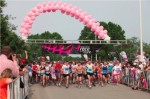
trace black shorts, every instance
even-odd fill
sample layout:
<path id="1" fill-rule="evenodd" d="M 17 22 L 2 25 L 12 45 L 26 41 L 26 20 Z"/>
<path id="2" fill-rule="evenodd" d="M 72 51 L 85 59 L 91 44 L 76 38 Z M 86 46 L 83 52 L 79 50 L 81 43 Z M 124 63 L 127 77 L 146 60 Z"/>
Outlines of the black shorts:
<path id="1" fill-rule="evenodd" d="M 50 76 L 50 74 L 46 74 L 46 76 Z"/>
<path id="2" fill-rule="evenodd" d="M 84 79 L 88 79 L 87 75 L 85 73 L 84 75 Z"/>
<path id="3" fill-rule="evenodd" d="M 101 74 L 106 77 L 107 77 L 107 74 Z"/>
<path id="4" fill-rule="evenodd" d="M 97 72 L 95 72 L 93 73 L 96 78 L 97 76 Z"/>
<path id="5" fill-rule="evenodd" d="M 87 71 L 87 75 L 92 76 L 93 76 L 93 73 L 88 73 Z"/>
<path id="6" fill-rule="evenodd" d="M 65 78 L 70 75 L 68 74 L 63 74 L 63 77 Z"/>
<path id="7" fill-rule="evenodd" d="M 112 73 L 111 72 L 108 73 L 111 77 Z"/>
<path id="8" fill-rule="evenodd" d="M 83 74 L 77 74 L 77 77 L 82 77 Z"/>

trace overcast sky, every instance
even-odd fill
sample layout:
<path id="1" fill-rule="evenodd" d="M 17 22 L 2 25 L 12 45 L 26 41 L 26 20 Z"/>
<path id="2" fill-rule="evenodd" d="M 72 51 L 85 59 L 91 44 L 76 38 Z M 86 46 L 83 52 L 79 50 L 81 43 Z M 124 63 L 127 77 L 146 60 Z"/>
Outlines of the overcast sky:
<path id="1" fill-rule="evenodd" d="M 18 26 L 17 29 L 16 33 L 20 36 L 19 30 L 24 18 L 30 10 L 38 4 L 43 2 L 44 1 L 62 1 L 68 3 L 69 3 L 80 8 L 93 16 L 98 21 L 103 21 L 108 22 L 110 21 L 120 25 L 125 30 L 125 34 L 127 38 L 134 37 L 139 37 L 140 35 L 140 23 L 139 18 L 140 20 L 139 13 L 139 4 L 138 0 L 6 0 L 8 6 L 4 9 L 4 13 L 11 15 L 17 19 L 9 21 L 17 26 Z M 67 40 L 77 40 L 80 34 L 80 33 L 84 26 L 82 23 L 75 19 L 70 16 L 65 15 L 60 13 L 60 11 L 53 13 L 48 13 L 42 14 L 36 18 L 32 27 L 31 32 L 33 34 L 41 33 L 45 31 L 56 32 L 60 33 L 66 41 Z M 143 40 L 146 42 L 150 43 L 150 0 L 142 0 L 142 14 L 143 34 Z"/>

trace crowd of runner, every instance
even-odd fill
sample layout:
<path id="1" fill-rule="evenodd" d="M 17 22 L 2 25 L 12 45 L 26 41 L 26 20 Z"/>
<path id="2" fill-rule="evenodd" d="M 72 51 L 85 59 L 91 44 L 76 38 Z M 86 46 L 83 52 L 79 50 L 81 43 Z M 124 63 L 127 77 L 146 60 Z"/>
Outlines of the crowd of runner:
<path id="1" fill-rule="evenodd" d="M 29 83 L 35 84 L 36 83 L 41 85 L 44 87 L 50 86 L 54 85 L 59 87 L 64 86 L 68 89 L 70 85 L 77 85 L 78 88 L 85 87 L 82 85 L 84 85 L 91 89 L 91 88 L 99 85 L 103 87 L 104 86 L 108 86 L 106 85 L 112 83 L 116 84 L 120 83 L 124 83 L 128 85 L 131 83 L 133 89 L 137 89 L 139 88 L 146 89 L 150 89 L 150 59 L 145 62 L 137 62 L 131 63 L 127 62 L 111 61 L 98 62 L 98 61 L 93 62 L 91 61 L 74 61 L 70 62 L 62 61 L 53 61 L 53 62 L 45 60 L 45 58 L 44 58 L 37 62 L 36 61 L 28 64 L 27 61 L 28 58 L 27 51 L 24 51 L 25 55 L 25 58 L 19 60 L 19 58 L 16 54 L 12 54 L 9 46 L 4 46 L 2 49 L 0 57 L 0 69 L 0 94 L 0 98 L 5 99 L 7 99 L 7 85 L 11 84 L 13 81 L 13 79 L 15 79 L 19 77 L 22 77 L 27 74 L 29 74 Z M 24 83 L 22 78 L 20 80 L 20 88 L 25 88 Z M 27 76 L 28 79 L 28 75 Z"/>
<path id="2" fill-rule="evenodd" d="M 150 81 L 150 66 L 149 64 L 141 63 L 137 64 L 136 62 L 132 67 L 130 63 L 121 63 L 118 61 L 114 62 L 108 61 L 110 62 L 90 62 L 92 61 L 84 62 L 63 62 L 57 61 L 51 62 L 41 61 L 40 63 L 36 62 L 34 62 L 28 65 L 29 74 L 30 82 L 33 83 L 38 83 L 45 87 L 49 85 L 53 85 L 60 86 L 58 87 L 65 86 L 67 89 L 70 85 L 75 84 L 76 84 L 78 88 L 81 88 L 82 85 L 86 85 L 89 88 L 91 88 L 97 85 L 104 86 L 111 83 L 117 84 L 119 83 L 126 82 L 124 81 L 129 79 L 125 77 L 132 76 L 131 79 L 135 79 L 133 83 L 134 83 L 133 89 L 138 89 L 140 82 L 143 86 L 143 88 L 146 88 L 145 82 L 144 82 L 146 79 L 145 75 L 143 71 L 147 71 L 147 75 L 149 76 L 149 83 Z"/>

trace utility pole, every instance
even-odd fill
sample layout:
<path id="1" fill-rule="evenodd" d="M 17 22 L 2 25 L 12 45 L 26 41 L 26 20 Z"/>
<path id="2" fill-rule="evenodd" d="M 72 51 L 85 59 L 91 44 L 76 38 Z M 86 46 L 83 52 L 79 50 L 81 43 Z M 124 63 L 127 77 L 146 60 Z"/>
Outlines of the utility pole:
<path id="1" fill-rule="evenodd" d="M 139 1 L 139 7 L 140 21 L 140 60 L 143 61 L 143 37 L 142 24 L 142 4 L 141 6 L 142 1 L 140 0 Z"/>

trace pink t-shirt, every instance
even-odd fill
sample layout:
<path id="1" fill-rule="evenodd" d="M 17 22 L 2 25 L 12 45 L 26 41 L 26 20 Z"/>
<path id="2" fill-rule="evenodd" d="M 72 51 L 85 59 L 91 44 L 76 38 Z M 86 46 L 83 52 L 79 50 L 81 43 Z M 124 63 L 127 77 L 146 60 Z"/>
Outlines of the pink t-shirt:
<path id="1" fill-rule="evenodd" d="M 15 77 L 19 76 L 19 66 L 12 61 L 8 59 L 6 55 L 2 54 L 0 56 L 0 76 L 4 69 L 5 70 L 7 68 L 11 69 L 14 76 L 17 76 Z"/>

